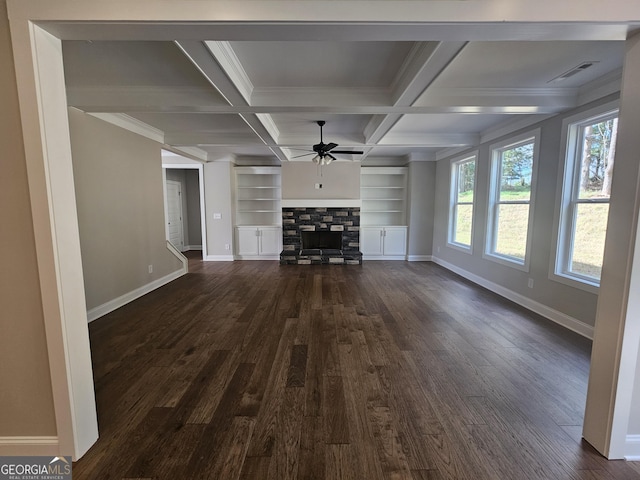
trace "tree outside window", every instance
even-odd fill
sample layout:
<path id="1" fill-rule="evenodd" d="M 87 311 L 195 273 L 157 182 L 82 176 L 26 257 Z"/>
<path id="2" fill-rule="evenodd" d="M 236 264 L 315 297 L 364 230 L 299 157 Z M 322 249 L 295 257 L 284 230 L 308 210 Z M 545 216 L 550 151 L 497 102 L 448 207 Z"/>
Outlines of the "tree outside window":
<path id="1" fill-rule="evenodd" d="M 570 125 L 570 141 L 575 142 L 574 148 L 569 149 L 567 173 L 572 176 L 570 193 L 560 228 L 563 235 L 559 238 L 564 239 L 559 265 L 560 272 L 581 279 L 598 283 L 601 275 L 604 246 L 606 236 L 611 184 L 613 177 L 618 120 L 617 112 Z"/>
<path id="2" fill-rule="evenodd" d="M 529 239 L 530 211 L 531 210 L 537 136 L 503 145 L 492 147 L 491 186 L 489 201 L 489 227 L 487 231 L 486 253 L 488 257 L 497 259 L 508 264 L 520 265 L 526 268 Z"/>
<path id="3" fill-rule="evenodd" d="M 455 246 L 461 247 L 465 249 L 470 249 L 472 245 L 472 234 L 475 180 L 476 155 L 452 162 L 451 189 L 451 198 L 449 228 L 449 243 Z"/>

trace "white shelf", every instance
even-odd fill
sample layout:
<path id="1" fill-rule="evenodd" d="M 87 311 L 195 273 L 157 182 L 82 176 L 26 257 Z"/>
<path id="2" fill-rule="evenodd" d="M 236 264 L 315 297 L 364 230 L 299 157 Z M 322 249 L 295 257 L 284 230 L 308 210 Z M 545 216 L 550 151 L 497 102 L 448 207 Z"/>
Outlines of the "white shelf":
<path id="1" fill-rule="evenodd" d="M 235 167 L 236 181 L 236 217 L 235 222 L 236 226 L 252 226 L 256 225 L 269 226 L 281 226 L 281 167 Z"/>
<path id="2" fill-rule="evenodd" d="M 361 220 L 361 225 L 368 226 L 404 226 L 406 222 L 406 199 L 407 167 L 362 167 L 361 172 L 361 197 L 362 201 Z"/>

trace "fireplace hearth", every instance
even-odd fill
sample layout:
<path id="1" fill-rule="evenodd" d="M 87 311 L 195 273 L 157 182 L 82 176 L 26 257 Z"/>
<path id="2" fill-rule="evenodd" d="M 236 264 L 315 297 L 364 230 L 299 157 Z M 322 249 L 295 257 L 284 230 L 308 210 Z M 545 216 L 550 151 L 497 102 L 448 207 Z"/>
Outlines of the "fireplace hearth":
<path id="1" fill-rule="evenodd" d="M 362 256 L 359 247 L 360 209 L 355 207 L 335 208 L 283 208 L 283 250 L 280 256 L 281 265 L 294 264 L 362 264 Z"/>

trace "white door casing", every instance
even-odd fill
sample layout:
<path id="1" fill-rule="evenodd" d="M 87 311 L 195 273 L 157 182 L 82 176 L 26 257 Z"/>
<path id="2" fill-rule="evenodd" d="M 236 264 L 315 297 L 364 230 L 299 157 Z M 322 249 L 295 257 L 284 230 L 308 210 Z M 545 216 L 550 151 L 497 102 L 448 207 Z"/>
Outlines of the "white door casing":
<path id="1" fill-rule="evenodd" d="M 184 251 L 184 239 L 182 213 L 182 199 L 181 184 L 175 181 L 167 180 L 167 216 L 169 240 L 179 251 Z"/>

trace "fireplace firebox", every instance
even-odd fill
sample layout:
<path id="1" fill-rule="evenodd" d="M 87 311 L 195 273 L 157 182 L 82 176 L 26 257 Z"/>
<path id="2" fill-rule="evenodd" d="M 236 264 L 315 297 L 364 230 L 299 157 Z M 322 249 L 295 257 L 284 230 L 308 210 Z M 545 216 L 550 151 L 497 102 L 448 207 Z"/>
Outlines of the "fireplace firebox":
<path id="1" fill-rule="evenodd" d="M 338 231 L 337 232 L 331 231 L 301 231 L 302 250 L 317 249 L 321 249 L 342 250 L 342 232 Z"/>

